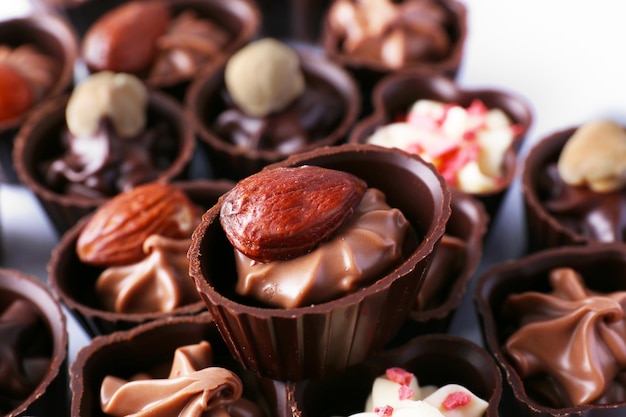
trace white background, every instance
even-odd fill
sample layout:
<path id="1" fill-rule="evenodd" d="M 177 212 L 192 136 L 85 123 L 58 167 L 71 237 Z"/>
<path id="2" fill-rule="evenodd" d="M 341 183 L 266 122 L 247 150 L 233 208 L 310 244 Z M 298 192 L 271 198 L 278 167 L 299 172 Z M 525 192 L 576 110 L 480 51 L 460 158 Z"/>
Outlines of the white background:
<path id="1" fill-rule="evenodd" d="M 466 89 L 493 88 L 512 91 L 525 97 L 532 104 L 535 120 L 522 151 L 522 156 L 540 138 L 551 132 L 599 118 L 611 118 L 626 125 L 626 23 L 626 2 L 611 0 L 515 0 L 467 0 L 469 33 L 464 61 L 457 82 Z M 0 185 L 0 224 L 2 248 L 4 252 L 2 266 L 19 269 L 46 282 L 46 262 L 57 241 L 52 228 L 31 192 L 20 186 Z M 493 229 L 486 243 L 483 259 L 477 275 L 493 264 L 522 256 L 524 244 L 523 216 L 519 183 L 515 182 L 508 195 L 500 214 L 492 223 Z M 480 342 L 471 300 L 471 287 L 460 311 L 450 331 Z M 0 17 L 28 13 L 29 5 L 18 0 L 0 0 Z M 88 340 L 70 317 L 70 360 Z"/>

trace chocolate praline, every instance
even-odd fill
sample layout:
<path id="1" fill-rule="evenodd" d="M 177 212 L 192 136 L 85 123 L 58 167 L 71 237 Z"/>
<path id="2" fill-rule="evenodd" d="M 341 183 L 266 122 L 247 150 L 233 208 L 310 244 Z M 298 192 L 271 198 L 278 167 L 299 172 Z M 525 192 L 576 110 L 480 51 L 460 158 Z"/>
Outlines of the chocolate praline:
<path id="1" fill-rule="evenodd" d="M 217 176 L 238 180 L 257 172 L 269 164 L 280 161 L 297 152 L 306 152 L 322 146 L 336 145 L 346 138 L 350 129 L 356 121 L 360 108 L 361 96 L 355 82 L 349 74 L 317 52 L 299 44 L 295 49 L 301 59 L 301 66 L 307 85 L 304 95 L 283 110 L 259 119 L 247 118 L 229 103 L 224 80 L 226 61 L 216 65 L 193 81 L 188 90 L 185 99 L 186 110 L 202 143 L 206 146 L 210 161 Z M 279 132 L 285 126 L 291 126 L 302 130 L 305 141 L 295 144 L 289 149 L 279 150 L 273 142 L 276 138 L 268 137 L 261 146 L 248 147 L 235 144 L 232 140 L 216 130 L 216 122 L 221 114 L 230 107 L 240 115 L 235 128 L 241 130 L 242 122 L 264 123 Z"/>
<path id="2" fill-rule="evenodd" d="M 16 137 L 13 161 L 19 177 L 25 186 L 32 190 L 48 215 L 59 236 L 71 227 L 81 218 L 109 199 L 111 196 L 95 198 L 65 194 L 62 190 L 54 189 L 47 183 L 41 171 L 42 165 L 63 153 L 62 137 L 66 129 L 65 110 L 69 96 L 63 95 L 47 102 L 37 108 L 20 129 Z M 186 177 L 195 146 L 195 137 L 180 105 L 172 98 L 161 92 L 151 90 L 149 95 L 147 125 L 149 129 L 158 123 L 164 125 L 170 131 L 171 144 L 175 150 L 159 155 L 163 159 L 159 164 L 160 168 L 150 180 L 155 181 L 167 181 Z"/>
<path id="3" fill-rule="evenodd" d="M 579 127 L 576 126 L 557 131 L 541 139 L 529 152 L 525 161 L 522 173 L 522 189 L 526 220 L 529 250 L 533 251 L 566 245 L 577 245 L 598 242 L 626 242 L 626 217 L 622 214 L 626 205 L 626 193 L 623 189 L 605 193 L 596 193 L 584 186 L 574 186 L 566 184 L 559 175 L 556 166 L 563 147 Z"/>
<path id="4" fill-rule="evenodd" d="M 455 0 L 449 1 L 435 0 L 434 3 L 440 6 L 448 17 L 448 22 L 445 30 L 448 34 L 451 46 L 447 55 L 437 60 L 426 60 L 408 63 L 400 68 L 393 69 L 378 60 L 366 59 L 356 56 L 352 56 L 344 52 L 341 47 L 343 40 L 332 28 L 329 22 L 327 10 L 322 25 L 321 43 L 328 57 L 348 70 L 358 82 L 365 98 L 371 94 L 376 83 L 384 76 L 397 71 L 426 71 L 444 75 L 451 78 L 455 78 L 463 58 L 468 29 L 467 28 L 467 10 L 464 4 Z M 369 110 L 367 100 L 364 110 Z"/>
<path id="5" fill-rule="evenodd" d="M 432 166 L 419 158 L 400 151 L 365 145 L 341 145 L 319 148 L 314 151 L 297 154 L 266 169 L 312 165 L 348 172 L 364 180 L 369 187 L 377 188 L 383 192 L 389 205 L 399 209 L 409 222 L 419 240 L 402 249 L 406 259 L 383 277 L 359 290 L 328 302 L 290 309 L 271 308 L 260 306 L 235 294 L 236 272 L 233 247 L 228 241 L 219 221 L 221 201 L 204 214 L 201 224 L 194 232 L 189 253 L 190 273 L 207 307 L 212 313 L 233 354 L 247 368 L 273 379 L 294 381 L 336 373 L 364 360 L 381 350 L 396 332 L 409 313 L 441 237 L 450 214 L 450 195 L 440 175 L 435 172 Z"/>
<path id="6" fill-rule="evenodd" d="M 58 244 L 53 250 L 48 265 L 48 284 L 89 335 L 107 334 L 119 330 L 125 330 L 136 326 L 142 323 L 172 316 L 193 315 L 205 310 L 205 306 L 200 300 L 177 308 L 170 312 L 136 313 L 118 313 L 103 309 L 97 300 L 95 283 L 103 268 L 87 265 L 80 260 L 76 251 L 76 244 L 82 230 L 92 216 L 88 215 L 65 233 Z M 205 210 L 215 204 L 219 197 L 231 188 L 233 184 L 225 181 L 217 181 L 199 180 L 197 181 L 174 183 L 176 187 L 180 188 L 189 198 L 201 208 Z"/>
<path id="7" fill-rule="evenodd" d="M 533 116 L 530 104 L 522 97 L 513 92 L 494 89 L 466 89 L 451 79 L 431 72 L 413 71 L 392 74 L 385 77 L 377 84 L 372 94 L 374 112 L 356 124 L 348 139 L 348 143 L 366 143 L 367 139 L 379 128 L 395 121 L 400 116 L 405 116 L 413 103 L 421 99 L 433 100 L 445 103 L 458 104 L 466 108 L 475 100 L 481 100 L 488 109 L 501 109 L 519 129 L 504 156 L 503 165 L 503 175 L 498 187 L 489 192 L 469 193 L 483 203 L 490 217 L 495 217 L 505 194 L 516 175 L 518 164 L 518 153 L 533 122 Z"/>
<path id="8" fill-rule="evenodd" d="M 261 16 L 257 6 L 252 0 L 233 0 L 229 1 L 209 0 L 160 0 L 166 4 L 171 12 L 172 20 L 184 12 L 189 11 L 194 12 L 199 19 L 206 19 L 215 24 L 228 34 L 229 38 L 224 47 L 212 58 L 203 63 L 192 75 L 177 73 L 161 74 L 153 76 L 146 74 L 138 74 L 148 85 L 165 91 L 182 101 L 186 90 L 192 79 L 206 67 L 211 65 L 213 61 L 232 54 L 254 38 L 258 33 L 261 21 Z M 72 5 L 67 8 L 70 18 L 74 22 L 84 28 L 83 30 L 88 33 L 89 28 L 104 14 L 113 10 L 117 7 L 127 5 L 129 1 L 121 2 L 104 2 L 89 0 L 77 5 Z M 84 39 L 80 47 L 85 48 Z M 198 45 L 191 45 L 192 50 Z M 85 55 L 84 49 L 81 55 Z"/>
<path id="9" fill-rule="evenodd" d="M 404 369 L 414 374 L 420 386 L 433 385 L 440 387 L 447 384 L 458 384 L 467 388 L 476 395 L 489 403 L 485 417 L 498 417 L 503 390 L 502 376 L 496 363 L 486 350 L 467 340 L 456 336 L 431 334 L 419 336 L 402 346 L 377 355 L 338 374 L 320 379 L 303 381 L 287 388 L 293 390 L 298 409 L 306 417 L 348 416 L 363 411 L 367 398 L 371 391 L 374 380 L 385 373 L 388 368 L 397 367 Z"/>
<path id="10" fill-rule="evenodd" d="M 274 387 L 271 381 L 262 381 L 243 369 L 230 355 L 209 313 L 204 313 L 199 315 L 157 320 L 152 322 L 143 324 L 132 329 L 94 338 L 89 344 L 80 350 L 70 368 L 72 398 L 70 416 L 75 417 L 86 417 L 105 416 L 100 406 L 100 387 L 105 376 L 111 375 L 126 379 L 137 373 L 154 371 L 155 369 L 169 367 L 176 349 L 182 346 L 207 341 L 211 346 L 213 353 L 213 363 L 236 373 L 242 381 L 244 386 L 243 396 L 247 398 L 260 407 L 265 416 L 288 416 L 285 410 L 279 409 L 277 399 L 279 395 L 274 392 Z"/>
<path id="11" fill-rule="evenodd" d="M 0 44 L 15 48 L 21 45 L 29 44 L 35 47 L 39 52 L 48 56 L 59 65 L 59 73 L 55 75 L 53 84 L 39 102 L 63 93 L 72 85 L 74 74 L 74 68 L 78 54 L 78 41 L 77 36 L 67 20 L 57 14 L 47 13 L 39 13 L 34 15 L 6 20 L 0 23 Z M 19 182 L 11 157 L 13 148 L 14 138 L 19 128 L 26 118 L 32 112 L 32 108 L 20 116 L 7 121 L 0 121 L 0 181 L 11 183 Z"/>
<path id="12" fill-rule="evenodd" d="M 593 245 L 579 246 L 569 246 L 544 250 L 519 259 L 492 266 L 478 278 L 474 293 L 474 299 L 481 325 L 481 330 L 485 344 L 503 370 L 507 384 L 513 395 L 510 409 L 507 415 L 514 415 L 522 417 L 565 416 L 605 417 L 622 416 L 626 410 L 626 403 L 622 401 L 610 404 L 591 404 L 574 407 L 557 408 L 547 402 L 551 395 L 547 387 L 533 393 L 532 388 L 522 378 L 505 350 L 504 345 L 508 337 L 519 328 L 519 317 L 503 313 L 503 307 L 508 296 L 531 292 L 548 293 L 552 291 L 549 281 L 549 273 L 556 268 L 571 268 L 582 276 L 585 286 L 591 290 L 603 294 L 626 291 L 626 286 L 623 277 L 626 266 L 626 253 L 622 244 L 612 243 L 598 243 Z M 574 348 L 585 348 L 579 343 L 568 345 Z M 598 349 L 589 347 L 588 354 L 594 354 Z M 580 331 L 586 331 L 590 326 L 580 325 Z M 582 356 L 573 360 L 578 364 L 582 363 Z M 556 339 L 550 339 L 550 343 L 556 345 Z M 554 363 L 560 363 L 556 357 Z M 585 368 L 588 372 L 594 369 Z"/>
<path id="13" fill-rule="evenodd" d="M 2 353 L 2 378 L 4 383 L 12 381 L 14 387 L 19 385 L 21 375 L 11 374 L 11 369 L 15 369 L 19 372 L 28 372 L 23 369 L 22 364 L 6 363 L 7 360 L 38 356 L 47 360 L 46 370 L 41 380 L 35 383 L 31 392 L 23 398 L 14 399 L 14 407 L 0 410 L 6 416 L 11 417 L 15 416 L 46 415 L 51 409 L 63 415 L 67 414 L 68 407 L 67 372 L 68 362 L 67 358 L 68 340 L 66 321 L 59 302 L 46 286 L 33 277 L 16 270 L 0 268 L 0 311 L 4 314 L 7 308 L 17 300 L 25 301 L 39 318 L 36 323 L 22 323 L 21 320 L 26 320 L 27 316 L 22 314 L 14 321 L 3 323 L 4 332 Z M 8 392 L 2 392 L 2 406 L 4 407 L 10 399 Z M 7 345 L 13 341 L 17 344 L 14 346 Z M 34 372 L 34 368 L 27 371 Z"/>

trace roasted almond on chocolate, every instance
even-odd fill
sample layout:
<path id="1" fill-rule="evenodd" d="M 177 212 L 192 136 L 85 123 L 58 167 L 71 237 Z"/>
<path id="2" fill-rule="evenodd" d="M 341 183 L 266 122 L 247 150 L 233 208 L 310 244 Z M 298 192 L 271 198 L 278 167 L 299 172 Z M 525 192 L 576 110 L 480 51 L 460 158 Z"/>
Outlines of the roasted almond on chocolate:
<path id="1" fill-rule="evenodd" d="M 146 255 L 143 251 L 143 243 L 148 236 L 156 234 L 172 238 L 185 238 L 190 236 L 198 221 L 198 209 L 190 199 L 181 191 L 173 186 L 161 183 L 141 185 L 110 200 L 98 209 L 86 224 L 78 239 L 76 248 L 79 258 L 87 264 L 104 266 L 123 265 L 141 260 Z"/>
<path id="2" fill-rule="evenodd" d="M 352 214 L 362 198 L 367 186 L 364 181 L 349 173 L 313 166 L 304 166 L 293 168 L 280 168 L 262 171 L 242 180 L 225 196 L 220 213 L 220 222 L 229 240 L 235 248 L 253 260 L 265 262 L 290 259 L 308 252 L 332 236 Z"/>
<path id="3" fill-rule="evenodd" d="M 83 43 L 83 56 L 88 67 L 93 71 L 107 70 L 137 74 L 147 70 L 154 58 L 157 50 L 156 40 L 166 31 L 171 18 L 170 10 L 164 2 L 154 1 L 132 1 L 113 10 L 98 20 L 86 33 Z"/>

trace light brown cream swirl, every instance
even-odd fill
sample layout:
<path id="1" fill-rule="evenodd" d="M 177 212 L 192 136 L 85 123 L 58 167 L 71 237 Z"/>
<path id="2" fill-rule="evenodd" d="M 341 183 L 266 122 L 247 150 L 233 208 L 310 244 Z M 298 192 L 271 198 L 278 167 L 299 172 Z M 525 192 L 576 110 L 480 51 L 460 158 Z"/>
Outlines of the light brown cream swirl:
<path id="1" fill-rule="evenodd" d="M 242 295 L 252 297 L 268 305 L 285 308 L 293 308 L 328 301 L 352 292 L 380 277 L 398 262 L 402 256 L 402 246 L 410 224 L 398 209 L 392 208 L 386 203 L 384 194 L 379 190 L 370 188 L 365 193 L 354 214 L 333 238 L 307 254 L 285 261 L 275 261 L 267 263 L 255 262 L 235 249 L 235 253 L 238 276 L 237 292 Z"/>
<path id="2" fill-rule="evenodd" d="M 138 313 L 167 312 L 200 299 L 191 280 L 188 275 L 189 265 L 186 254 L 191 242 L 191 239 L 172 239 L 157 235 L 151 235 L 144 241 L 143 248 L 147 256 L 142 260 L 134 264 L 108 268 L 103 271 L 96 282 L 96 293 L 101 304 L 106 310 L 122 313 Z"/>

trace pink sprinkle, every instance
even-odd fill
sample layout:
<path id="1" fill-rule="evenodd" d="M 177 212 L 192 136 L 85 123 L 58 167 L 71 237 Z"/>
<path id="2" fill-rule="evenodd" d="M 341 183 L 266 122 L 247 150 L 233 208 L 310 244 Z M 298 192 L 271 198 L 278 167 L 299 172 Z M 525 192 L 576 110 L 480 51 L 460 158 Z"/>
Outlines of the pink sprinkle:
<path id="1" fill-rule="evenodd" d="M 393 367 L 386 370 L 386 375 L 388 379 L 399 384 L 408 386 L 413 378 L 413 374 L 401 368 L 397 367 Z"/>
<path id="2" fill-rule="evenodd" d="M 475 98 L 467 109 L 467 113 L 471 115 L 483 116 L 487 114 L 488 113 L 488 109 L 487 108 L 481 100 Z"/>
<path id="3" fill-rule="evenodd" d="M 446 397 L 442 403 L 443 408 L 447 410 L 452 410 L 464 406 L 468 405 L 471 401 L 471 397 L 468 393 L 460 391 L 450 393 L 447 397 Z"/>
<path id="4" fill-rule="evenodd" d="M 393 412 L 393 407 L 389 406 L 391 405 L 385 405 L 387 406 L 379 407 L 375 407 L 374 410 L 375 414 L 376 414 L 381 417 L 388 417 L 392 416 Z"/>
<path id="5" fill-rule="evenodd" d="M 409 399 L 413 396 L 414 392 L 408 385 L 401 385 L 399 389 L 398 395 L 400 400 L 404 400 Z"/>

